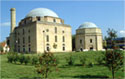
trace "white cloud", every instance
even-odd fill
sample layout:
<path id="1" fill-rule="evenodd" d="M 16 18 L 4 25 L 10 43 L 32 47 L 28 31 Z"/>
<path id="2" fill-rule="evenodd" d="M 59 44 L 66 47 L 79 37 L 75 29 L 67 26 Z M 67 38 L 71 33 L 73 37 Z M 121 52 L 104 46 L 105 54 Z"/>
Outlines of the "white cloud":
<path id="1" fill-rule="evenodd" d="M 5 23 L 1 23 L 0 26 L 10 26 L 10 22 L 3 22 Z"/>
<path id="2" fill-rule="evenodd" d="M 120 33 L 121 36 L 125 36 L 125 30 L 121 30 Z"/>

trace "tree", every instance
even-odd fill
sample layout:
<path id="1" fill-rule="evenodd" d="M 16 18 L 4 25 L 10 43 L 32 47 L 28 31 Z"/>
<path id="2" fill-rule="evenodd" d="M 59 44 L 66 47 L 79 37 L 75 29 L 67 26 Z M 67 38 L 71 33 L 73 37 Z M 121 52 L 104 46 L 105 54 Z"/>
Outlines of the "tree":
<path id="1" fill-rule="evenodd" d="M 54 67 L 55 69 L 57 65 L 57 60 L 52 53 L 48 52 L 46 54 L 46 52 L 41 56 L 39 58 L 39 63 L 41 63 L 36 66 L 37 70 L 38 73 L 42 74 L 43 79 L 44 78 L 47 78 L 48 77 L 48 73 L 52 72 Z"/>
<path id="2" fill-rule="evenodd" d="M 124 58 L 122 51 L 118 49 L 113 49 L 115 50 L 110 50 L 106 51 L 105 57 L 106 63 L 106 65 L 109 69 L 110 70 L 112 71 L 112 75 L 113 79 L 115 78 L 115 72 L 122 68 L 123 66 L 123 56 Z"/>
<path id="3" fill-rule="evenodd" d="M 115 44 L 114 38 L 115 39 L 117 36 L 117 31 L 113 30 L 115 29 L 110 29 L 110 27 L 107 31 L 108 37 L 105 37 L 106 42 L 107 40 L 108 45 L 112 46 L 110 47 L 113 48 Z"/>
<path id="4" fill-rule="evenodd" d="M 124 57 L 122 52 L 123 51 L 119 50 L 119 48 L 115 46 L 115 41 L 114 40 L 117 36 L 116 32 L 117 33 L 116 31 L 112 29 L 108 29 L 107 33 L 108 35 L 107 39 L 106 37 L 107 42 L 111 42 L 109 44 L 111 45 L 112 49 L 113 50 L 106 50 L 105 58 L 106 64 L 106 65 L 109 69 L 110 71 L 111 69 L 112 74 L 112 78 L 114 79 L 115 77 L 115 72 L 122 68 L 123 64 L 123 57 Z"/>

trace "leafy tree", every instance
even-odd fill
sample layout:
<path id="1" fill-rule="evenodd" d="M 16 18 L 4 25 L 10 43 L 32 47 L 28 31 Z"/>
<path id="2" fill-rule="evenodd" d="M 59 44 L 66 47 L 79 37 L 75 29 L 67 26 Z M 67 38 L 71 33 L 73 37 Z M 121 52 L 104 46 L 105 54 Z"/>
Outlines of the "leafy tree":
<path id="1" fill-rule="evenodd" d="M 105 37 L 105 41 L 106 39 L 107 43 L 111 44 L 110 45 L 112 49 L 115 44 L 115 41 L 114 40 L 117 36 L 117 31 L 113 30 L 115 29 L 110 29 L 110 27 L 107 31 L 108 37 Z"/>
<path id="2" fill-rule="evenodd" d="M 108 41 L 110 41 L 110 44 L 112 48 L 112 50 L 106 50 L 105 58 L 106 64 L 106 65 L 112 72 L 112 78 L 114 79 L 115 77 L 115 72 L 122 68 L 123 64 L 123 57 L 124 57 L 122 52 L 123 51 L 119 50 L 119 48 L 115 46 L 115 41 L 114 40 L 117 36 L 116 32 L 117 33 L 116 31 L 112 29 L 108 29 L 107 33 L 108 35 L 109 36 L 105 39 Z"/>
<path id="3" fill-rule="evenodd" d="M 57 60 L 52 53 L 48 52 L 47 54 L 46 52 L 41 56 L 39 58 L 39 63 L 41 63 L 36 66 L 37 70 L 38 73 L 42 74 L 43 79 L 44 78 L 47 78 L 49 73 L 53 71 L 54 67 L 55 69 L 57 65 Z"/>
<path id="4" fill-rule="evenodd" d="M 113 79 L 115 78 L 115 72 L 122 68 L 123 66 L 123 56 L 124 58 L 122 51 L 117 49 L 113 49 L 115 50 L 110 50 L 106 51 L 105 57 L 106 63 L 106 65 L 109 69 L 110 70 L 112 71 L 112 75 Z"/>

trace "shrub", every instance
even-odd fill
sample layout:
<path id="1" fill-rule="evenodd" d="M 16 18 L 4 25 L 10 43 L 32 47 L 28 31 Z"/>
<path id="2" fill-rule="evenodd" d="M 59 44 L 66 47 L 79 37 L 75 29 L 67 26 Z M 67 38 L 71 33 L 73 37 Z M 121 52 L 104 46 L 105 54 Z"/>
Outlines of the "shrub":
<path id="1" fill-rule="evenodd" d="M 84 66 L 86 62 L 86 57 L 85 56 L 81 56 L 80 59 L 80 61 L 82 64 Z"/>
<path id="2" fill-rule="evenodd" d="M 121 50 L 116 49 L 112 50 L 106 51 L 105 57 L 106 65 L 109 69 L 110 70 L 112 71 L 112 75 L 113 79 L 114 79 L 115 75 L 115 72 L 122 68 L 124 64 L 123 65 L 124 57 L 124 56 Z"/>
<path id="3" fill-rule="evenodd" d="M 39 57 L 39 61 L 40 63 L 36 66 L 37 70 L 38 73 L 42 74 L 43 79 L 44 78 L 47 78 L 48 77 L 48 73 L 52 72 L 55 67 L 56 69 L 57 63 L 58 65 L 57 60 L 52 53 L 48 52 L 50 53 L 45 53 L 41 56 Z"/>
<path id="4" fill-rule="evenodd" d="M 21 54 L 19 58 L 19 61 L 22 65 L 24 62 L 25 58 L 23 54 Z"/>
<path id="5" fill-rule="evenodd" d="M 30 56 L 25 56 L 24 59 L 25 66 L 26 65 L 30 62 Z"/>
<path id="6" fill-rule="evenodd" d="M 38 56 L 33 56 L 32 60 L 32 64 L 35 65 L 39 62 L 39 60 Z"/>
<path id="7" fill-rule="evenodd" d="M 12 63 L 13 61 L 13 56 L 14 55 L 10 54 L 7 56 L 8 62 Z"/>
<path id="8" fill-rule="evenodd" d="M 69 66 L 70 65 L 74 65 L 75 60 L 71 54 L 70 56 L 66 58 L 66 60 Z"/>
<path id="9" fill-rule="evenodd" d="M 13 56 L 13 60 L 15 64 L 19 59 L 19 57 L 18 53 L 14 53 Z"/>

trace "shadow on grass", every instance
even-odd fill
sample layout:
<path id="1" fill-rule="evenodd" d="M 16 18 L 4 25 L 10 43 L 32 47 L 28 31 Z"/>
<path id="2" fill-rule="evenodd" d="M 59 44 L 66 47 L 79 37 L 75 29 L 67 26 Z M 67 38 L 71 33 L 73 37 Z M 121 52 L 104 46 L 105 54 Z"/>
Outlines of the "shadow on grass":
<path id="1" fill-rule="evenodd" d="M 41 79 L 41 77 L 35 77 L 31 78 L 25 77 L 20 78 L 18 79 Z"/>
<path id="2" fill-rule="evenodd" d="M 110 78 L 108 76 L 104 76 L 96 75 L 80 75 L 78 76 L 73 76 L 73 78 L 79 78 L 83 79 L 84 78 L 89 78 L 87 79 L 92 78 L 96 78 L 100 79 L 98 78 L 103 79 Z"/>

